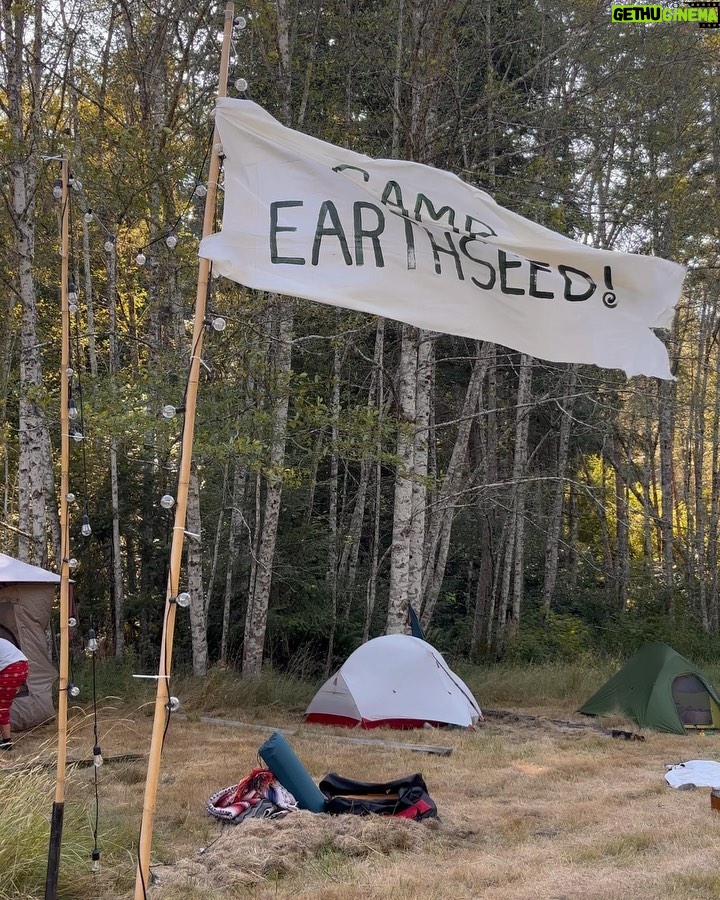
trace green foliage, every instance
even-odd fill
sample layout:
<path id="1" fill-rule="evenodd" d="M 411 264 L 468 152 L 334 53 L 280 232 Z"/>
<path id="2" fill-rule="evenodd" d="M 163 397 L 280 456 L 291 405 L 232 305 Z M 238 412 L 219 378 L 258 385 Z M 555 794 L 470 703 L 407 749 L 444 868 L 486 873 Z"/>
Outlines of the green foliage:
<path id="1" fill-rule="evenodd" d="M 43 895 L 47 870 L 50 815 L 54 797 L 54 779 L 44 770 L 20 768 L 16 770 L 0 770 L 0 900 L 29 900 Z M 59 900 L 75 900 L 93 895 L 93 882 L 89 862 L 92 839 L 89 827 L 78 804 L 66 801 L 58 889 Z"/>

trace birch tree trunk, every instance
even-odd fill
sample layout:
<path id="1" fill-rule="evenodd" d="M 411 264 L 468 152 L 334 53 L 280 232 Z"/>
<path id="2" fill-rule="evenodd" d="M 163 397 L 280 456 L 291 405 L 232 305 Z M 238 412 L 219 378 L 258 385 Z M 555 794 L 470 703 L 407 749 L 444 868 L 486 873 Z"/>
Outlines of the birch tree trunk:
<path id="1" fill-rule="evenodd" d="M 520 360 L 517 395 L 514 456 L 512 473 L 513 495 L 510 526 L 507 539 L 496 638 L 496 646 L 499 654 L 503 651 L 508 641 L 512 640 L 516 634 L 519 626 L 524 584 L 524 534 L 527 485 L 524 479 L 528 458 L 528 443 L 533 359 L 522 353 Z M 511 621 L 506 621 L 512 591 Z"/>
<path id="2" fill-rule="evenodd" d="M 13 248 L 16 266 L 18 293 L 22 307 L 19 400 L 18 523 L 18 557 L 24 561 L 46 568 L 48 559 L 47 502 L 54 502 L 54 494 L 46 498 L 47 487 L 53 483 L 49 432 L 45 415 L 37 399 L 43 384 L 36 291 L 33 276 L 35 245 L 35 200 L 40 162 L 37 142 L 40 131 L 40 105 L 43 100 L 41 80 L 42 56 L 43 9 L 40 0 L 34 1 L 32 23 L 29 22 L 29 5 L 0 0 L 0 12 L 3 22 L 7 85 L 7 116 L 11 141 L 9 154 L 10 210 L 13 226 Z M 25 43 L 32 27 L 31 47 L 25 59 Z M 25 77 L 26 63 L 29 72 L 27 83 Z"/>
<path id="3" fill-rule="evenodd" d="M 566 479 L 574 400 L 577 383 L 578 365 L 571 365 L 568 371 L 564 398 L 561 408 L 561 418 L 558 445 L 557 483 L 555 489 L 552 506 L 548 522 L 545 555 L 545 568 L 543 592 L 543 602 L 546 612 L 550 611 L 557 580 L 560 535 L 566 486 Z"/>
<path id="4" fill-rule="evenodd" d="M 228 665 L 229 632 L 231 603 L 234 593 L 234 577 L 239 555 L 239 538 L 240 530 L 244 517 L 243 511 L 247 477 L 247 470 L 236 461 L 234 470 L 231 503 L 231 514 L 227 548 L 227 564 L 223 604 L 222 628 L 219 661 L 221 665 Z"/>
<path id="5" fill-rule="evenodd" d="M 406 625 L 410 568 L 410 540 L 412 525 L 412 507 L 415 440 L 414 429 L 416 402 L 417 355 L 417 329 L 403 324 L 400 360 L 397 379 L 398 413 L 398 433 L 396 451 L 398 462 L 396 470 L 388 612 L 386 626 L 386 633 L 404 633 Z"/>
<path id="6" fill-rule="evenodd" d="M 207 674 L 208 656 L 207 627 L 203 581 L 203 567 L 202 563 L 203 551 L 201 532 L 200 497 L 197 469 L 193 464 L 188 489 L 187 514 L 186 518 L 188 535 L 187 548 L 187 589 L 191 597 L 189 609 L 192 651 L 192 668 L 194 676 L 203 676 Z"/>
<path id="7" fill-rule="evenodd" d="M 279 300 L 275 310 L 277 325 L 274 347 L 274 375 L 276 395 L 272 421 L 272 441 L 270 449 L 264 512 L 253 590 L 248 602 L 243 652 L 243 676 L 253 679 L 259 679 L 261 672 L 272 578 L 272 567 L 278 527 L 283 486 L 283 471 L 287 433 L 293 321 L 293 304 L 289 301 Z"/>

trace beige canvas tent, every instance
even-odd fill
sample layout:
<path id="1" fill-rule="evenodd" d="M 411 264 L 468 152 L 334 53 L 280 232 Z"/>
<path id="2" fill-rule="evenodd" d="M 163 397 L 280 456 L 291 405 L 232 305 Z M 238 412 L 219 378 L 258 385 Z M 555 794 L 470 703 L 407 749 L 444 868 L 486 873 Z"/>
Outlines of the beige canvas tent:
<path id="1" fill-rule="evenodd" d="M 22 562 L 0 552 L 0 635 L 18 645 L 29 661 L 29 674 L 27 683 L 13 703 L 11 711 L 11 725 L 14 730 L 24 730 L 52 719 L 55 715 L 52 690 L 58 674 L 52 664 L 47 641 L 47 631 L 60 577 L 54 573 Z"/>

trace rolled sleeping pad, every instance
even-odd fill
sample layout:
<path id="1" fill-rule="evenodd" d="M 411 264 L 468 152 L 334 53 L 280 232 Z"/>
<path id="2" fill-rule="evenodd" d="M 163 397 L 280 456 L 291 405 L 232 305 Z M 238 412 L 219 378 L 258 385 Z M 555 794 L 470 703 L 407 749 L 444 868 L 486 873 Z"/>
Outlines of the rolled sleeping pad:
<path id="1" fill-rule="evenodd" d="M 266 765 L 284 787 L 293 794 L 298 804 L 299 808 L 318 813 L 325 811 L 325 799 L 317 786 L 311 778 L 290 745 L 281 733 L 275 732 L 259 748 L 258 753 Z"/>

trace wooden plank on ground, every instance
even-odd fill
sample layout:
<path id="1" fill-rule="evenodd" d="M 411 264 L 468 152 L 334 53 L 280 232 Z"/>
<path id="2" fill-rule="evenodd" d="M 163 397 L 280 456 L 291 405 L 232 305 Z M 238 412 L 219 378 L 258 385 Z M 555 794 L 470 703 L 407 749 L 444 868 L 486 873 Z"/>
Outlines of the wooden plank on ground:
<path id="1" fill-rule="evenodd" d="M 368 738 L 320 734 L 316 732 L 292 729 L 286 729 L 207 716 L 200 716 L 199 720 L 204 723 L 233 727 L 244 727 L 270 733 L 277 731 L 287 736 L 303 739 L 315 740 L 320 737 L 324 739 L 367 746 L 372 746 L 384 749 L 394 749 L 445 756 L 451 755 L 452 747 L 402 742 Z M 176 712 L 175 717 L 188 720 L 193 718 Z"/>

